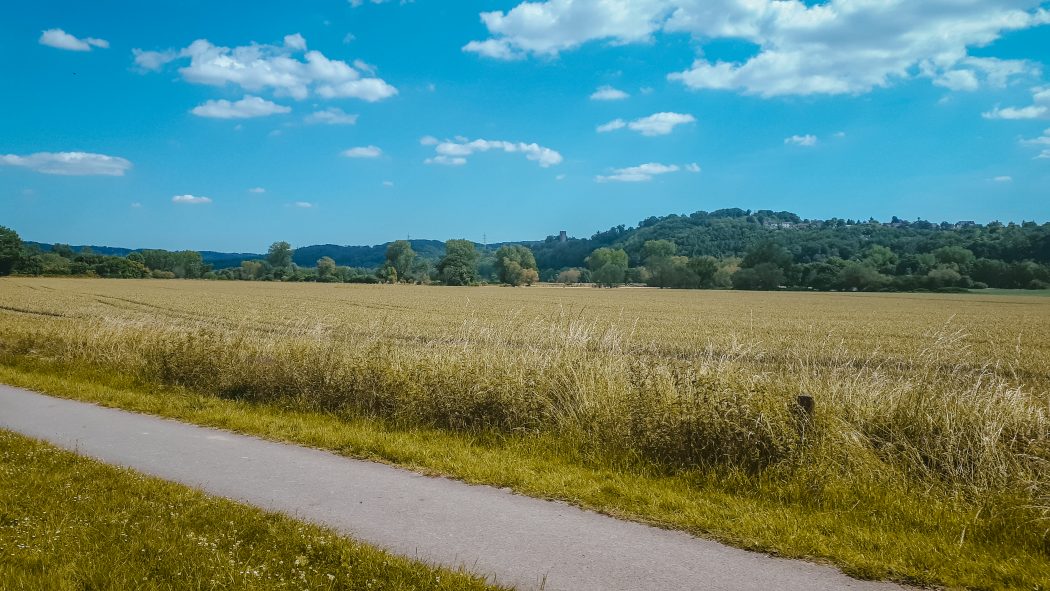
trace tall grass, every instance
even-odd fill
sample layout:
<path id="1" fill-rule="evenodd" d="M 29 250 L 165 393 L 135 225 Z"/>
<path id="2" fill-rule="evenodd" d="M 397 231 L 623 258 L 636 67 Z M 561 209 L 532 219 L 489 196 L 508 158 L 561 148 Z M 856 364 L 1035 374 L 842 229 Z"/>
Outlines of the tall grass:
<path id="1" fill-rule="evenodd" d="M 369 336 L 347 340 L 309 324 L 275 331 L 174 325 L 166 320 L 129 320 L 116 316 L 76 322 L 49 318 L 6 328 L 2 346 L 8 355 L 36 354 L 119 371 L 145 381 L 176 385 L 226 398 L 285 403 L 300 408 L 383 418 L 398 424 L 433 426 L 451 430 L 564 434 L 598 454 L 630 458 L 667 469 L 725 467 L 753 473 L 775 467 L 818 465 L 841 471 L 880 471 L 930 485 L 944 485 L 978 494 L 1026 487 L 1034 500 L 1049 495 L 1050 425 L 1047 402 L 1017 386 L 999 367 L 974 367 L 961 342 L 964 335 L 948 326 L 930 337 L 908 362 L 883 361 L 877 354 L 860 359 L 838 350 L 832 340 L 792 357 L 789 351 L 767 351 L 757 339 L 726 347 L 710 346 L 687 355 L 669 356 L 653 353 L 658 344 L 625 339 L 615 325 L 607 328 L 572 317 L 541 320 L 517 314 L 496 323 L 469 321 L 432 340 L 406 343 L 388 338 L 380 325 Z M 795 397 L 805 391 L 817 400 L 812 418 L 799 411 Z"/>

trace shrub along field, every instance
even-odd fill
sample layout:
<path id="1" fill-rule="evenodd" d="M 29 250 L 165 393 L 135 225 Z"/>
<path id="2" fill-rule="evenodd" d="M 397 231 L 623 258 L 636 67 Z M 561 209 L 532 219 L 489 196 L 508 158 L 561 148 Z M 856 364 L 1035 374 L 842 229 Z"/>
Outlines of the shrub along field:
<path id="1" fill-rule="evenodd" d="M 530 288 L 452 288 L 8 278 L 0 282 L 0 378 L 22 385 L 379 458 L 477 481 L 489 482 L 782 554 L 828 558 L 853 574 L 955 586 L 1037 588 L 1050 578 L 1050 299 L 980 295 L 702 292 L 642 289 Z M 812 416 L 800 409 L 796 398 L 804 392 L 816 401 Z"/>

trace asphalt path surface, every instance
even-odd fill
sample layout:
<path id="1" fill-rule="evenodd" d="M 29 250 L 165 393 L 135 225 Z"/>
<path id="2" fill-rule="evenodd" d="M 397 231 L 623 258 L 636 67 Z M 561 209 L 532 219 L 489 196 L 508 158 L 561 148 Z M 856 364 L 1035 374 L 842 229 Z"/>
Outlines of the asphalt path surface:
<path id="1" fill-rule="evenodd" d="M 685 534 L 612 518 L 565 504 L 518 495 L 503 489 L 426 476 L 380 463 L 357 460 L 322 451 L 39 394 L 0 384 L 0 427 L 51 443 L 109 463 L 201 489 L 206 492 L 329 527 L 351 537 L 430 564 L 465 568 L 498 583 L 528 589 L 587 591 L 638 590 L 780 590 L 901 589 L 893 584 L 853 580 L 832 567 L 745 551 Z"/>

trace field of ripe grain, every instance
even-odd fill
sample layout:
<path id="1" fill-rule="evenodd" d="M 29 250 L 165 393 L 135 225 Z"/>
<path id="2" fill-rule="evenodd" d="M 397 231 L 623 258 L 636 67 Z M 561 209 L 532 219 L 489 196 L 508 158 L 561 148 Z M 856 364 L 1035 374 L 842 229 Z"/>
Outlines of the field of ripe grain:
<path id="1" fill-rule="evenodd" d="M 693 475 L 704 482 L 731 483 L 735 495 L 761 489 L 763 499 L 826 511 L 855 511 L 858 505 L 884 503 L 905 524 L 920 518 L 921 507 L 940 502 L 945 515 L 972 512 L 952 522 L 967 543 L 1023 549 L 1044 562 L 1050 554 L 1050 299 L 1018 296 L 697 291 L 541 287 L 500 288 L 4 278 L 0 283 L 0 363 L 27 359 L 118 374 L 141 383 L 175 386 L 220 398 L 355 419 L 379 420 L 392 428 L 424 428 L 468 436 L 534 438 L 556 442 L 577 464 L 640 474 Z M 816 399 L 812 417 L 799 409 L 796 399 L 803 392 Z M 862 554 L 826 552 L 846 565 Z M 916 563 L 917 573 L 939 567 Z M 956 580 L 935 574 L 928 581 Z"/>
<path id="2" fill-rule="evenodd" d="M 726 465 L 754 471 L 819 452 L 826 443 L 841 462 L 873 462 L 915 477 L 981 488 L 998 488 L 1028 479 L 1038 485 L 1047 456 L 1050 379 L 1050 301 L 1035 298 L 969 295 L 784 293 L 568 288 L 440 288 L 416 286 L 309 285 L 11 278 L 0 283 L 0 346 L 5 354 L 46 356 L 119 370 L 142 378 L 247 400 L 286 400 L 316 409 L 363 414 L 457 430 L 571 431 L 582 445 L 667 466 Z M 803 391 L 817 399 L 815 418 L 800 417 L 793 402 Z"/>

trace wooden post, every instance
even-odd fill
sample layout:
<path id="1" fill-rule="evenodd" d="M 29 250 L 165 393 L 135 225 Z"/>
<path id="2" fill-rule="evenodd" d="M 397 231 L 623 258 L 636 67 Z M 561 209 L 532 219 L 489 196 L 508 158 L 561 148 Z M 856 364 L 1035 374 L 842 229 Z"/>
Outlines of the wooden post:
<path id="1" fill-rule="evenodd" d="M 814 410 L 815 402 L 814 398 L 811 395 L 803 393 L 797 397 L 797 402 L 807 420 L 812 418 Z"/>

